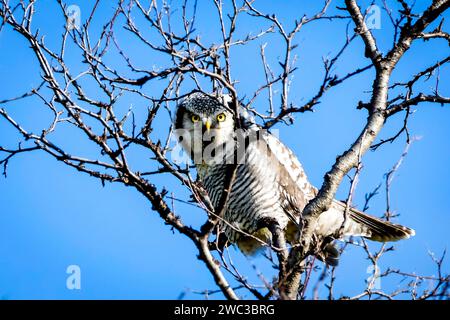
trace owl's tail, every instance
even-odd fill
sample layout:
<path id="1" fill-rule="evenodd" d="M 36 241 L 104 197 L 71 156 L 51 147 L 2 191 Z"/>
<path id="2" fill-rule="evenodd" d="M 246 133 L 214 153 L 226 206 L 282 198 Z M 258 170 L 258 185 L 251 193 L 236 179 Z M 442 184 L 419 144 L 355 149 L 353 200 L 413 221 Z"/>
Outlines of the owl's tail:
<path id="1" fill-rule="evenodd" d="M 387 221 L 371 216 L 356 209 L 350 208 L 349 215 L 345 222 L 342 235 L 347 236 L 361 236 L 371 240 L 381 242 L 396 241 L 408 238 L 415 235 L 415 231 L 407 227 Z M 323 226 L 322 234 L 335 234 L 342 231 L 341 227 L 344 220 L 343 214 L 345 211 L 346 206 L 343 202 L 335 200 L 331 209 L 323 213 L 323 217 L 321 216 L 322 223 L 318 223 Z M 316 256 L 321 260 L 332 266 L 338 265 L 340 253 L 333 243 L 331 237 L 328 241 L 324 241 L 322 251 Z"/>
<path id="2" fill-rule="evenodd" d="M 349 223 L 347 223 L 344 229 L 344 234 L 349 235 L 360 235 L 371 240 L 382 242 L 395 241 L 408 238 L 415 235 L 415 231 L 407 227 L 387 221 L 371 216 L 356 209 L 352 208 L 349 213 Z M 334 206 L 338 205 L 345 211 L 345 204 L 341 202 L 335 201 Z"/>
<path id="3" fill-rule="evenodd" d="M 360 224 L 367 229 L 368 233 L 365 237 L 371 240 L 382 242 L 395 241 L 408 238 L 415 235 L 415 231 L 407 227 L 397 224 L 382 220 L 359 211 L 352 209 L 350 214 L 350 218 L 354 221 Z"/>

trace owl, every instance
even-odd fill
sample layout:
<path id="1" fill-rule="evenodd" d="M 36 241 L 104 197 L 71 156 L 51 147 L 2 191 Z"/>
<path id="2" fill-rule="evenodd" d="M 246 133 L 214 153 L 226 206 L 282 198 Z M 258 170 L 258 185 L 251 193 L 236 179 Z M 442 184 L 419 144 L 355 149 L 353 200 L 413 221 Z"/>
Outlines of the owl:
<path id="1" fill-rule="evenodd" d="M 227 170 L 230 165 L 235 165 L 235 176 L 226 204 L 225 212 L 219 223 L 219 233 L 227 244 L 236 244 L 244 254 L 252 255 L 267 244 L 271 244 L 273 239 L 272 229 L 274 225 L 282 231 L 287 242 L 294 246 L 298 241 L 303 208 L 316 196 L 318 191 L 309 181 L 302 166 L 294 153 L 275 136 L 257 125 L 243 107 L 239 107 L 239 117 L 234 117 L 231 98 L 226 94 L 218 97 L 197 91 L 191 93 L 178 105 L 175 120 L 175 127 L 181 144 L 196 166 L 198 179 L 206 190 L 213 205 L 217 209 L 227 181 Z M 339 255 L 332 241 L 348 236 L 360 236 L 379 242 L 394 241 L 407 238 L 415 234 L 414 230 L 403 226 L 379 219 L 352 208 L 345 214 L 346 206 L 342 201 L 334 200 L 330 208 L 319 216 L 314 232 L 315 237 L 322 240 L 322 246 L 317 254 L 318 258 L 331 265 L 337 265 Z"/>

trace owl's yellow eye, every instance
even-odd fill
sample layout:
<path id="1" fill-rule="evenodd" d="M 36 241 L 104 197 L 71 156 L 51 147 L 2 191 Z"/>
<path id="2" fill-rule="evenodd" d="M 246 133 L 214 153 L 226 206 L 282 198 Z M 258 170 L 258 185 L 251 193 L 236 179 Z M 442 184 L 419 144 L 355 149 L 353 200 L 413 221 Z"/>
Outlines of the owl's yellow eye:
<path id="1" fill-rule="evenodd" d="M 192 115 L 191 119 L 193 123 L 194 122 L 195 123 L 199 121 L 200 119 L 201 118 L 197 115 Z"/>
<path id="2" fill-rule="evenodd" d="M 220 113 L 222 114 L 217 115 L 217 119 L 220 123 L 221 122 L 225 121 L 226 117 L 224 113 Z"/>

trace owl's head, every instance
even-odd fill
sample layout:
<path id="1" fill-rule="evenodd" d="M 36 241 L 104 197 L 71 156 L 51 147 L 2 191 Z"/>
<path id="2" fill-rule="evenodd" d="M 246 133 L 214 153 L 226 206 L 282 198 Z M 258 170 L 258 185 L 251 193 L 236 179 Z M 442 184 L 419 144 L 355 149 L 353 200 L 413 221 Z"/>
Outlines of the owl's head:
<path id="1" fill-rule="evenodd" d="M 225 143 L 233 140 L 234 130 L 234 117 L 229 105 L 231 101 L 230 97 L 225 95 L 220 98 L 214 97 L 201 92 L 193 92 L 186 97 L 178 106 L 175 121 L 175 128 L 183 137 L 180 142 L 189 154 L 198 159 L 204 154 L 205 149 L 212 150 L 219 148 Z"/>

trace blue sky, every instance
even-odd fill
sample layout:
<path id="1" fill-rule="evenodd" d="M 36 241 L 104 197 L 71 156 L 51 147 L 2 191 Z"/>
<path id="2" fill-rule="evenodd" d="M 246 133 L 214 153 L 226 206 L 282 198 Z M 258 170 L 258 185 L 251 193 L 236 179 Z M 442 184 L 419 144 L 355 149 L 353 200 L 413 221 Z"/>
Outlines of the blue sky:
<path id="1" fill-rule="evenodd" d="M 0 178 L 0 299 L 175 299 L 184 291 L 189 299 L 204 298 L 188 290 L 216 289 L 204 265 L 196 257 L 196 250 L 189 240 L 169 229 L 142 196 L 132 189 L 116 184 L 101 185 L 100 181 L 77 172 L 42 153 L 16 156 L 9 164 L 7 178 Z M 435 275 L 436 271 L 428 255 L 429 250 L 441 254 L 448 245 L 449 210 L 450 148 L 449 108 L 430 104 L 418 106 L 409 123 L 410 134 L 422 138 L 413 144 L 393 183 L 391 209 L 400 215 L 395 221 L 414 228 L 417 234 L 414 238 L 394 244 L 396 251 L 385 254 L 380 263 L 382 269 L 391 266 L 412 273 Z M 311 181 L 318 186 L 338 155 L 347 148 L 363 127 L 367 113 L 355 108 L 360 100 L 367 102 L 374 73 L 369 71 L 331 90 L 312 113 L 295 115 L 296 123 L 290 127 L 279 125 L 280 137 L 297 155 L 304 166 Z M 290 100 L 300 105 L 315 93 L 323 77 L 322 56 L 334 56 L 344 41 L 346 21 L 330 22 L 324 21 L 305 26 L 296 38 L 297 70 L 293 77 Z M 0 99 L 11 97 L 29 90 L 39 84 L 39 70 L 34 57 L 26 42 L 7 27 L 0 34 Z M 391 144 L 385 145 L 375 152 L 368 152 L 363 159 L 364 167 L 359 180 L 354 202 L 360 209 L 364 202 L 364 195 L 384 180 L 384 174 L 396 163 L 402 152 L 405 142 L 403 137 Z M 232 49 L 233 78 L 239 81 L 236 87 L 241 98 L 248 95 L 264 82 L 259 54 L 259 43 Z M 336 296 L 358 294 L 364 288 L 369 264 L 360 248 L 351 247 L 343 255 L 337 273 Z M 415 43 L 394 72 L 393 81 L 407 80 L 416 72 L 449 55 L 450 51 L 445 42 L 437 40 Z M 49 114 L 37 99 L 26 99 L 3 106 L 27 128 L 37 133 L 48 122 Z M 34 26 L 40 29 L 50 48 L 58 48 L 64 21 L 56 6 L 38 2 Z M 292 1 L 260 1 L 255 4 L 261 11 L 275 13 L 290 27 L 294 19 L 318 10 L 322 2 Z M 144 48 L 127 32 L 118 28 L 117 34 L 120 44 L 141 68 L 165 67 L 168 62 L 166 58 Z M 51 139 L 70 150 L 71 154 L 96 155 L 96 150 L 81 134 L 68 126 L 62 126 Z M 210 1 L 200 0 L 196 28 L 205 43 L 220 42 L 215 15 Z M 367 64 L 361 40 L 357 38 L 344 55 L 335 72 L 340 75 Z M 231 249 L 234 260 L 253 281 L 257 280 L 252 271 L 252 264 L 269 277 L 273 272 L 262 257 L 247 259 L 236 250 Z M 386 53 L 392 42 L 392 30 L 386 12 L 382 11 L 381 29 L 373 31 L 382 51 Z M 267 43 L 267 56 L 274 70 L 279 71 L 277 61 L 281 56 L 283 43 L 277 35 L 270 35 L 262 41 Z M 146 105 L 135 97 L 126 95 L 119 104 L 119 112 L 126 112 L 132 105 L 139 123 L 145 120 Z M 201 211 L 176 203 L 174 208 L 188 224 L 198 226 L 206 218 Z M 0 120 L 0 146 L 17 146 L 19 136 L 4 120 Z M 140 170 L 151 171 L 154 166 L 147 151 L 135 149 L 130 156 L 133 165 Z M 81 290 L 67 290 L 66 285 L 66 268 L 73 264 L 81 267 Z M 238 35 L 257 33 L 266 25 L 256 18 L 244 18 L 238 21 Z M 164 186 L 181 197 L 187 194 L 181 185 L 168 175 L 152 179 L 160 188 Z M 93 29 L 102 25 L 111 14 L 113 2 L 103 1 L 97 18 L 93 19 Z M 68 47 L 67 60 L 72 72 L 84 70 L 77 48 Z M 386 208 L 383 188 L 370 204 L 370 214 L 381 216 Z M 400 128 L 403 120 L 400 113 L 388 121 L 380 136 L 386 138 Z M 450 96 L 448 65 L 440 68 L 440 86 L 442 95 Z M 164 135 L 170 125 L 167 115 L 161 115 L 155 125 L 155 136 Z M 161 84 L 157 83 L 141 88 L 149 95 L 160 96 Z M 382 281 L 383 290 L 394 290 L 402 278 Z M 119 56 L 112 53 L 104 61 L 124 69 Z M 349 182 L 345 180 L 336 197 L 344 200 L 348 192 Z M 85 1 L 71 1 L 80 6 L 82 15 L 89 11 L 91 5 Z M 146 34 L 153 39 L 154 35 L 142 19 L 136 18 Z M 92 82 L 85 81 L 86 91 L 93 95 L 98 92 Z M 434 79 L 418 87 L 428 92 L 434 87 Z M 264 96 L 254 104 L 261 110 L 268 108 Z M 421 1 L 416 10 L 423 9 L 429 1 Z M 193 88 L 187 86 L 182 89 L 187 92 Z M 448 262 L 443 269 L 448 271 Z"/>

